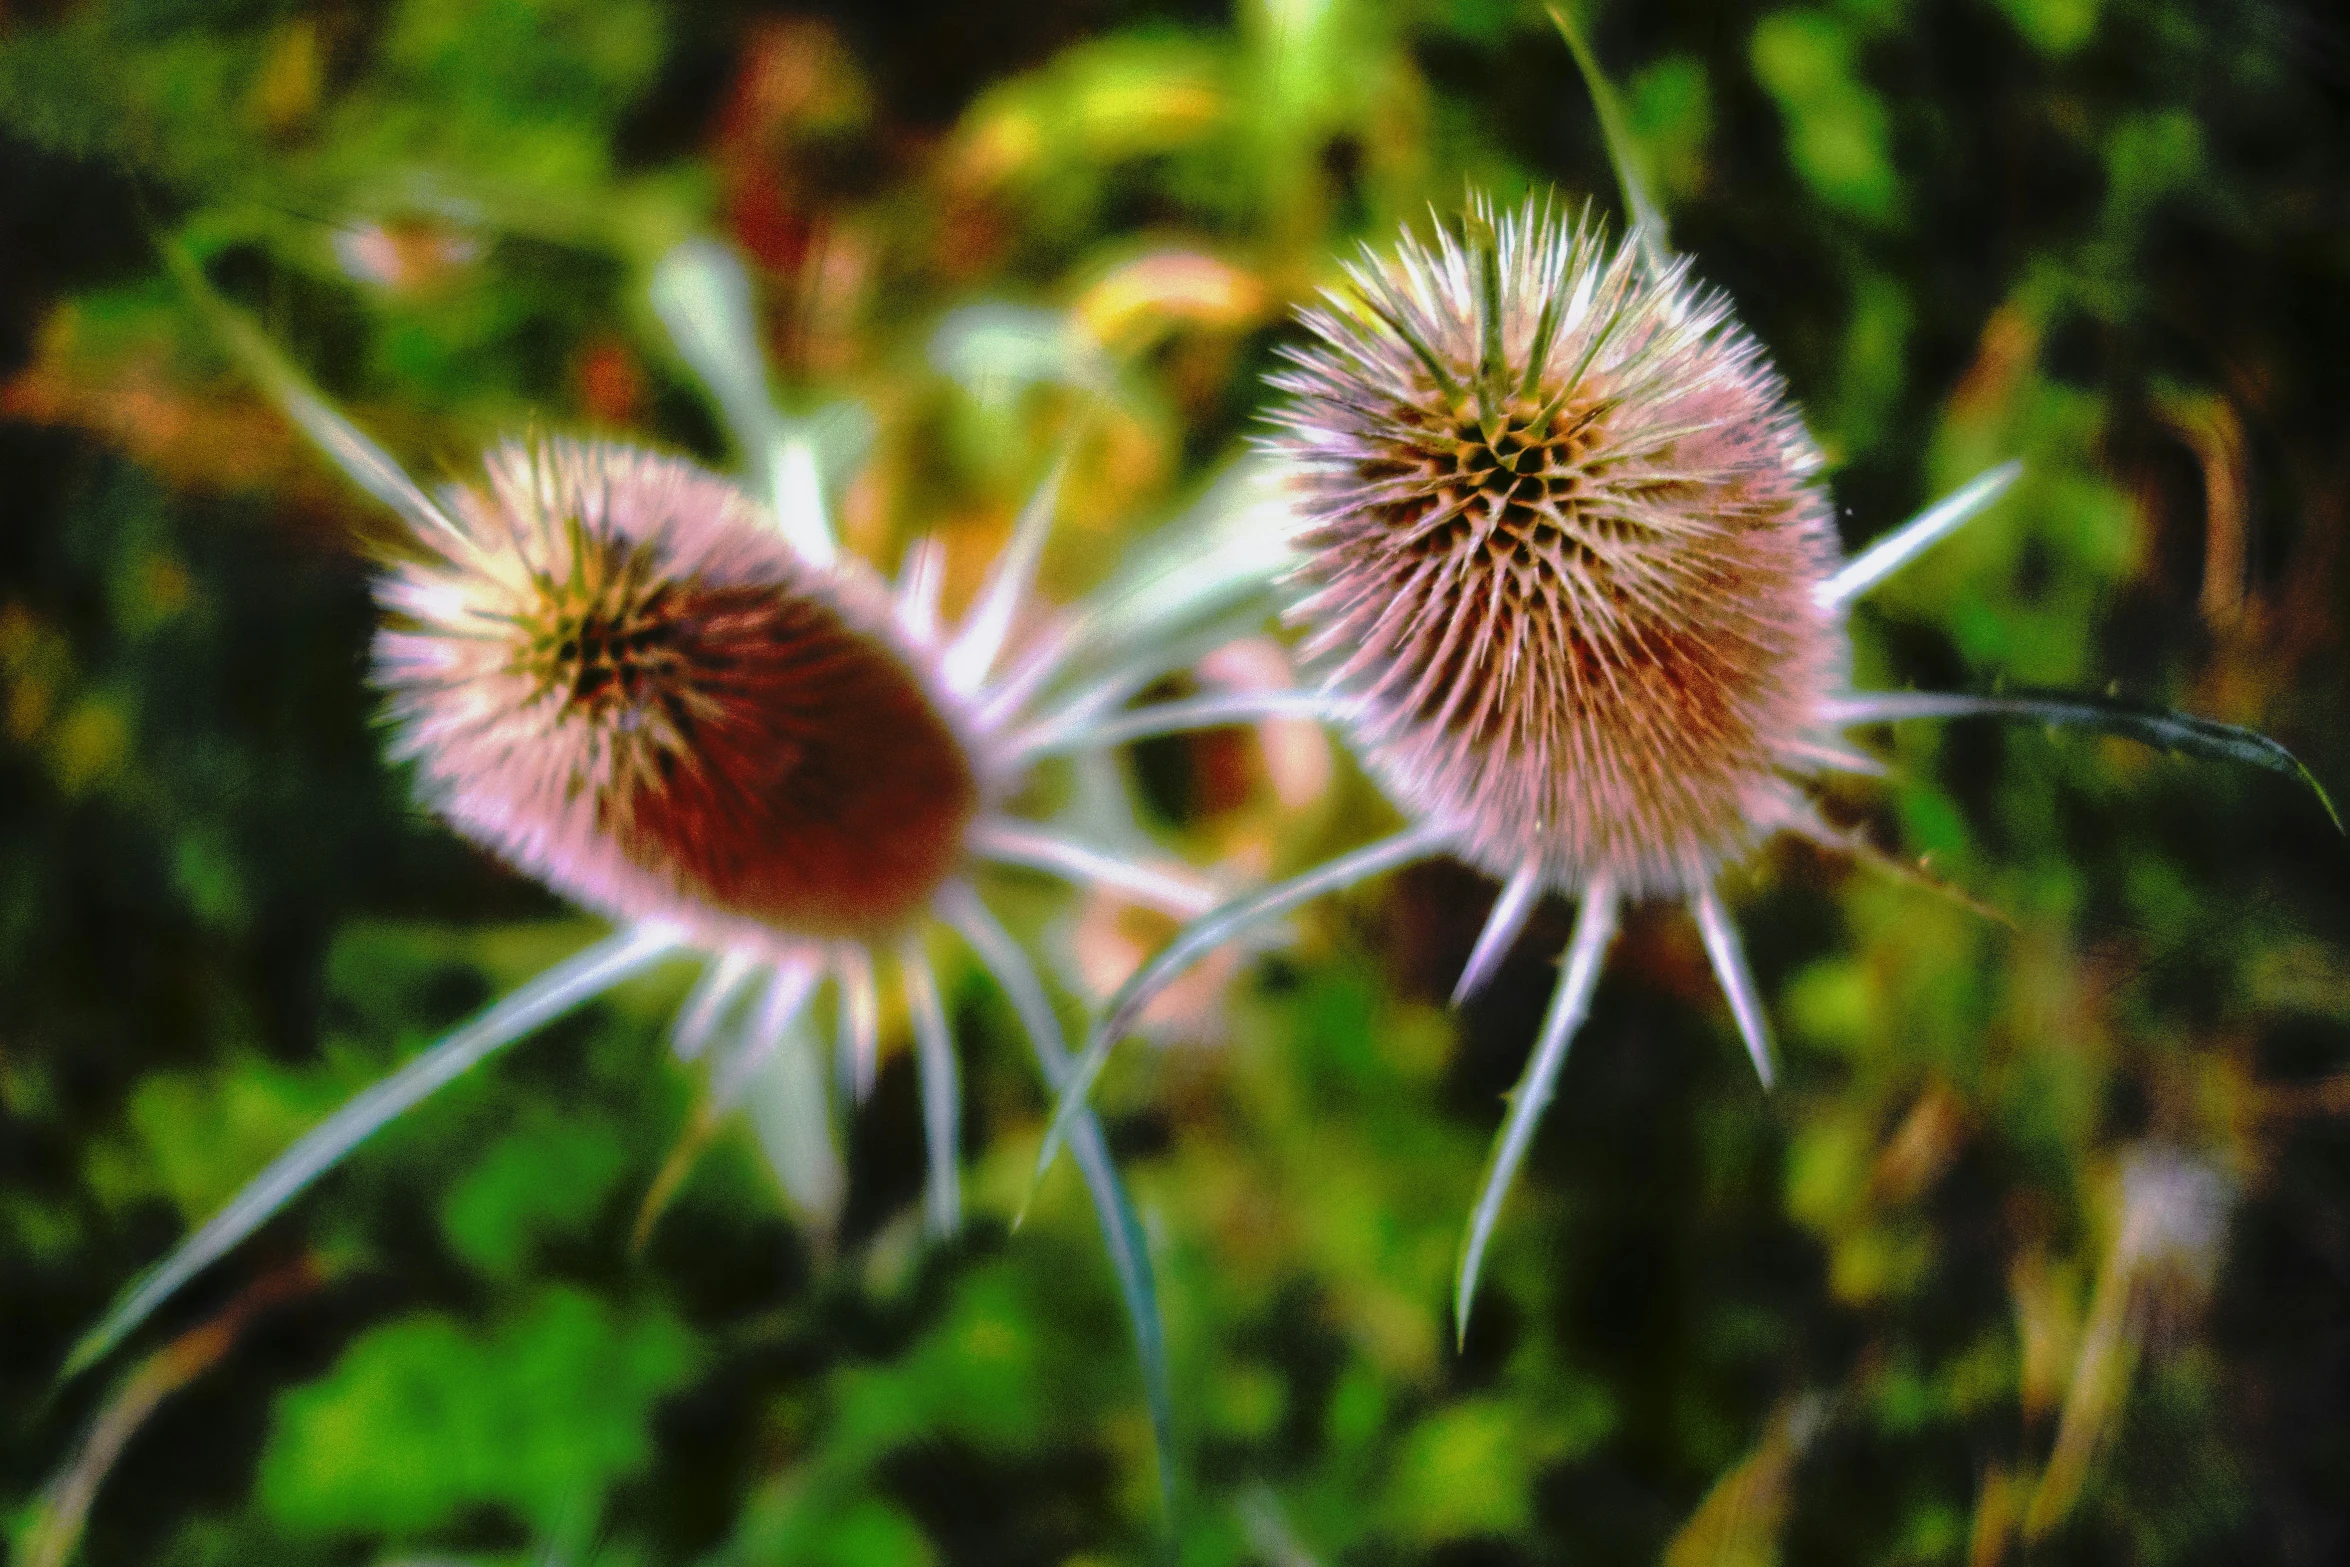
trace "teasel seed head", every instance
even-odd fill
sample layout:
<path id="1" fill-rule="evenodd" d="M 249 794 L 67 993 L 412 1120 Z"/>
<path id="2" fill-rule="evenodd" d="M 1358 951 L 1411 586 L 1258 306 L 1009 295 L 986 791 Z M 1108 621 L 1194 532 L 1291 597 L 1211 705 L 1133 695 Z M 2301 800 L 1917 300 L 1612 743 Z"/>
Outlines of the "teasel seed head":
<path id="1" fill-rule="evenodd" d="M 1828 504 L 1815 479 L 1822 461 L 1755 340 L 1677 264 L 1657 273 L 1634 248 L 1536 202 L 1501 216 L 1479 201 L 1464 226 L 1348 268 L 1348 285 L 1302 313 L 1312 341 L 1290 354 L 1273 448 L 1292 468 L 1302 512 L 1307 650 L 1356 701 L 1364 757 L 1409 811 L 1452 831 L 1460 853 L 1501 878 L 1538 863 L 1548 885 L 1573 889 L 1603 876 L 1626 895 L 1688 893 L 1803 808 L 1789 777 L 1823 728 L 1820 706 L 1841 674 L 1843 634 L 1816 594 L 1837 559 Z"/>
<path id="2" fill-rule="evenodd" d="M 715 943 L 759 947 L 793 939 L 869 939 L 907 926 L 959 863 L 984 791 L 981 765 L 925 667 L 900 638 L 883 588 L 851 561 L 816 568 L 796 554 L 764 512 L 731 484 L 687 462 L 619 445 L 559 440 L 504 444 L 487 455 L 485 485 L 456 492 L 451 511 L 462 536 L 386 576 L 378 594 L 392 622 L 377 639 L 377 679 L 390 695 L 400 752 L 417 763 L 426 800 L 464 834 L 574 898 L 622 919 L 666 918 Z"/>

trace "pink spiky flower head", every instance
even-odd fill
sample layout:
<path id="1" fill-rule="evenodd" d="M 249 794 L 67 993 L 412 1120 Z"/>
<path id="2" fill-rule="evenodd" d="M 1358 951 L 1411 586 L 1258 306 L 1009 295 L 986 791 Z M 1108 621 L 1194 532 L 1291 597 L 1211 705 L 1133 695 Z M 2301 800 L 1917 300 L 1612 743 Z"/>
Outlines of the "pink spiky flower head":
<path id="1" fill-rule="evenodd" d="M 685 461 L 616 445 L 549 440 L 501 445 L 487 456 L 485 485 L 456 493 L 457 536 L 440 538 L 432 557 L 395 568 L 378 590 L 393 623 L 377 640 L 378 681 L 390 692 L 402 753 L 419 763 L 425 798 L 460 831 L 576 899 L 626 921 L 662 917 L 720 945 L 770 945 L 779 937 L 865 940 L 894 933 L 922 912 L 957 865 L 982 794 L 981 770 L 921 663 L 899 639 L 884 589 L 850 560 L 813 568 L 739 489 Z"/>
<path id="2" fill-rule="evenodd" d="M 1504 882 L 1454 991 L 1463 1000 L 1491 976 L 1544 893 L 1579 901 L 1557 985 L 1498 1136 L 1460 1251 L 1453 1310 L 1463 1331 L 1488 1240 L 1592 998 L 1625 899 L 1659 897 L 1688 907 L 1760 1079 L 1774 1075 L 1767 1020 L 1740 939 L 1714 885 L 1716 872 L 1783 827 L 1841 844 L 1809 808 L 1800 781 L 1824 770 L 1878 770 L 1836 742 L 1843 727 L 1913 718 L 1995 717 L 2081 725 L 2311 778 L 2285 748 L 2248 731 L 2108 698 L 1848 691 L 1843 617 L 1854 599 L 1989 506 L 2019 475 L 2013 462 L 1983 473 L 1842 563 L 1816 476 L 1821 460 L 1758 346 L 1665 250 L 1651 205 L 1626 177 L 1635 235 L 1618 248 L 1540 204 L 1500 216 L 1480 200 L 1464 226 L 1348 268 L 1348 284 L 1302 314 L 1313 341 L 1290 355 L 1272 450 L 1291 476 L 1309 652 L 1326 662 L 1331 709 L 1412 820 L 1397 832 L 1217 908 L 1182 930 L 1112 998 L 1062 1096 L 1055 1127 L 1073 1120 L 1111 1047 L 1185 968 L 1257 924 L 1417 859 L 1457 853 Z"/>
<path id="3" fill-rule="evenodd" d="M 960 1084 L 949 1016 L 929 945 L 942 928 L 959 939 L 1011 1005 L 1048 1085 L 1062 1088 L 1075 1070 L 1047 987 L 981 891 L 993 867 L 1042 872 L 1190 919 L 1216 902 L 1211 886 L 1141 842 L 1091 841 L 1017 809 L 1042 759 L 1226 720 L 1191 703 L 1123 704 L 1195 655 L 1195 630 L 1262 584 L 1268 563 L 1259 530 L 1192 524 L 1179 568 L 1158 560 L 1058 613 L 1033 592 L 1074 442 L 1030 500 L 961 616 L 941 618 L 944 551 L 935 539 L 914 544 L 892 588 L 842 551 L 826 514 L 812 436 L 748 390 L 764 383 L 747 277 L 722 248 L 690 240 L 662 261 L 652 294 L 683 355 L 711 386 L 772 507 L 690 463 L 623 446 L 554 439 L 506 444 L 487 455 L 483 482 L 433 497 L 328 402 L 174 250 L 174 266 L 245 366 L 328 457 L 408 525 L 378 592 L 389 622 L 376 643 L 377 676 L 426 799 L 460 831 L 623 928 L 535 976 L 309 1130 L 121 1298 L 76 1353 L 94 1359 L 375 1131 L 487 1056 L 655 963 L 691 955 L 705 966 L 670 1030 L 680 1060 L 709 1062 L 709 1105 L 726 1110 L 759 1085 L 762 1145 L 795 1206 L 829 1228 L 846 1193 L 828 1086 L 811 1037 L 815 994 L 829 985 L 843 1078 L 860 1100 L 874 1091 L 881 1047 L 885 967 L 893 969 L 911 1032 L 927 1161 L 925 1212 L 942 1235 L 960 1225 Z M 1129 1314 L 1159 1446 L 1169 1446 L 1171 1399 L 1148 1250 L 1099 1128 L 1081 1109 L 1055 1119 L 1077 1154 Z"/>
<path id="4" fill-rule="evenodd" d="M 1835 540 L 1814 447 L 1758 345 L 1679 263 L 1656 269 L 1637 248 L 1533 203 L 1503 216 L 1479 201 L 1460 236 L 1444 231 L 1365 262 L 1302 318 L 1314 339 L 1273 383 L 1290 395 L 1274 445 L 1298 475 L 1309 653 L 1335 665 L 1333 681 L 1356 698 L 1364 758 L 1414 816 L 1448 829 L 1457 852 L 1504 880 L 1534 864 L 1547 885 L 1571 889 L 1603 877 L 1624 894 L 1686 894 L 1801 809 L 1785 770 L 1814 750 L 1823 702 L 1841 673 L 1842 631 L 1816 591 L 1835 566 Z"/>

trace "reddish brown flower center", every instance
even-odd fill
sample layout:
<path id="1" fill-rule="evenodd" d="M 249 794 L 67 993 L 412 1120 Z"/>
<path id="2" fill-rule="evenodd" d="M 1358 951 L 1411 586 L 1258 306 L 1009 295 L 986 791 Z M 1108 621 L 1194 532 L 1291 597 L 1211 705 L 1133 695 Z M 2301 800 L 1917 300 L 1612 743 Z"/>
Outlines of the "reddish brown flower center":
<path id="1" fill-rule="evenodd" d="M 397 567 L 379 588 L 392 620 L 378 641 L 378 672 L 401 723 L 400 750 L 419 761 L 426 797 L 454 826 L 564 893 L 622 919 L 666 919 L 720 944 L 881 938 L 914 920 L 960 863 L 982 790 L 978 766 L 913 648 L 898 634 L 884 591 L 857 566 L 812 567 L 741 490 L 689 463 L 627 447 L 560 441 L 502 446 L 488 455 L 486 485 L 453 498 L 460 537 L 433 559 Z"/>
<path id="2" fill-rule="evenodd" d="M 955 865 L 980 791 L 963 743 L 898 653 L 827 600 L 767 583 L 719 583 L 660 575 L 657 542 L 593 536 L 580 540 L 589 568 L 552 592 L 515 664 L 555 723 L 583 742 L 570 788 L 593 790 L 597 823 L 631 863 L 701 903 L 790 931 L 824 937 L 873 935 L 914 915 Z"/>

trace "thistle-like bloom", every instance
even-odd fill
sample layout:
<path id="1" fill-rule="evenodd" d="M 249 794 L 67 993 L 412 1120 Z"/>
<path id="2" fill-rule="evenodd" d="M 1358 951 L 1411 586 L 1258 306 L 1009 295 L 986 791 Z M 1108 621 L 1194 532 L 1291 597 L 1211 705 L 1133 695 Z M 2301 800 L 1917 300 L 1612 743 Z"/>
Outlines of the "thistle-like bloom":
<path id="1" fill-rule="evenodd" d="M 578 901 L 619 920 L 669 919 L 705 946 L 790 961 L 813 942 L 891 943 L 917 921 L 964 858 L 976 815 L 1001 789 L 975 744 L 980 726 L 944 686 L 940 649 L 857 561 L 810 566 L 737 487 L 688 463 L 623 446 L 560 441 L 507 445 L 489 454 L 486 486 L 455 494 L 459 535 L 440 542 L 430 560 L 398 566 L 378 589 L 393 624 L 379 636 L 377 674 L 400 724 L 396 752 L 415 761 L 427 801 L 464 834 Z"/>
<path id="2" fill-rule="evenodd" d="M 2103 699 L 1983 698 L 1848 691 L 1845 616 L 1852 599 L 1994 500 L 2017 475 L 2013 463 L 1982 476 L 1847 563 L 1838 564 L 1817 451 L 1755 341 L 1646 234 L 1612 247 L 1595 228 L 1535 203 L 1504 215 L 1479 202 L 1460 231 L 1366 257 L 1301 320 L 1310 338 L 1272 383 L 1288 397 L 1268 446 L 1288 471 L 1299 518 L 1295 609 L 1344 729 L 1412 823 L 1402 832 L 1216 911 L 1177 936 L 1114 1000 L 1062 1102 L 1071 1115 L 1108 1050 L 1162 984 L 1247 925 L 1410 861 L 1452 853 L 1504 883 L 1454 994 L 1463 1000 L 1489 978 L 1545 893 L 1580 900 L 1562 973 L 1471 1217 L 1456 1283 L 1456 1323 L 1464 1324 L 1487 1239 L 1591 999 L 1625 899 L 1679 900 L 1689 908 L 1759 1076 L 1773 1078 L 1767 1022 L 1736 931 L 1714 888 L 1718 874 L 1783 829 L 1842 844 L 1812 810 L 1802 782 L 1824 769 L 1877 770 L 1838 740 L 1843 725 L 1978 714 L 2091 724 L 2168 746 L 2298 770 L 2282 748 L 2244 731 Z"/>
<path id="3" fill-rule="evenodd" d="M 1786 774 L 1815 760 L 1822 704 L 1843 663 L 1836 615 L 1816 595 L 1833 568 L 1835 543 L 1814 448 L 1757 344 L 1679 268 L 1653 276 L 1633 246 L 1610 250 L 1593 225 L 1559 223 L 1533 207 L 1497 220 L 1480 207 L 1469 239 L 1405 244 L 1302 317 L 1314 339 L 1271 384 L 1290 395 L 1274 447 L 1296 473 L 1307 596 L 1294 612 L 1335 685 L 1355 697 L 1363 757 L 1412 815 L 1446 830 L 1456 852 L 1493 876 L 1576 890 L 1601 881 L 1627 894 L 1687 895 L 1762 834 L 1804 815 Z"/>
<path id="4" fill-rule="evenodd" d="M 1040 489 L 959 626 L 940 622 L 943 550 L 919 544 L 894 589 L 838 549 L 820 505 L 813 450 L 800 436 L 742 429 L 756 365 L 711 366 L 718 346 L 750 343 L 746 285 L 724 255 L 690 246 L 666 274 L 692 306 L 682 337 L 775 483 L 773 507 L 689 462 L 619 445 L 543 439 L 493 449 L 481 483 L 430 496 L 299 379 L 248 325 L 216 306 L 225 338 L 314 440 L 408 524 L 407 556 L 381 580 L 377 673 L 426 802 L 464 835 L 622 927 L 615 935 L 533 980 L 308 1133 L 128 1294 L 78 1349 L 77 1366 L 104 1350 L 375 1129 L 492 1052 L 649 965 L 685 954 L 707 964 L 672 1031 L 679 1056 L 712 1059 L 712 1099 L 723 1109 L 764 1076 L 792 1132 L 772 1153 L 793 1199 L 823 1222 L 842 1195 L 826 1081 L 809 1027 L 828 983 L 843 1072 L 862 1098 L 876 1078 L 883 978 L 894 970 L 912 1023 L 928 1156 L 927 1216 L 941 1234 L 960 1222 L 957 1066 L 927 937 L 943 924 L 997 981 L 1029 1036 L 1048 1087 L 1061 1088 L 1072 1066 L 1052 1004 L 1028 957 L 980 897 L 980 877 L 994 865 L 1044 871 L 1187 919 L 1216 901 L 1206 882 L 1181 869 L 1010 814 L 1040 758 L 1220 719 L 1192 703 L 1103 716 L 1200 651 L 1186 630 L 1266 580 L 1264 547 L 1248 537 L 1192 538 L 1194 549 L 1058 620 L 1026 611 L 1066 461 Z M 1140 1230 L 1095 1126 L 1084 1121 L 1073 1140 L 1130 1312 L 1162 1446 L 1170 1405 L 1151 1274 Z"/>

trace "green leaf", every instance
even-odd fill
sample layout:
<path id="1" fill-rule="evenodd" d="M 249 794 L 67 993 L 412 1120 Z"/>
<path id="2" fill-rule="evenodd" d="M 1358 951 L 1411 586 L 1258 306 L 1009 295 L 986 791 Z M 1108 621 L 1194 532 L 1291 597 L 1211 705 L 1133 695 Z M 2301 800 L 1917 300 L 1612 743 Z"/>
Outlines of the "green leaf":
<path id="1" fill-rule="evenodd" d="M 1535 1472 L 1543 1457 L 1530 1440 L 1529 1423 L 1510 1402 L 1484 1396 L 1440 1409 L 1410 1428 L 1384 1487 L 1384 1506 L 1404 1536 L 1426 1544 L 1463 1537 L 1514 1534 L 1531 1524 Z"/>
<path id="2" fill-rule="evenodd" d="M 285 1395 L 260 1466 L 258 1490 L 263 1504 L 283 1525 L 306 1532 L 419 1530 L 445 1521 L 468 1506 L 502 1505 L 541 1530 L 555 1525 L 584 1491 L 593 1497 L 644 1462 L 651 1452 L 649 1417 L 660 1398 L 687 1380 L 697 1357 L 687 1331 L 664 1314 L 626 1314 L 575 1291 L 557 1287 L 484 1333 L 441 1315 L 412 1316 L 371 1330 L 352 1343 L 328 1377 Z"/>
<path id="3" fill-rule="evenodd" d="M 1787 124 L 1789 158 L 1799 175 L 1826 204 L 1852 215 L 1884 223 L 1897 216 L 1901 191 L 1892 156 L 1890 121 L 1882 98 L 1857 76 L 1852 39 L 1845 25 L 1831 14 L 1801 8 L 1775 12 L 1757 23 L 1750 49 L 1755 75 L 1776 101 Z"/>
<path id="4" fill-rule="evenodd" d="M 602 1210 L 630 1159 L 618 1132 L 607 1122 L 544 1112 L 522 1130 L 499 1140 L 447 1195 L 442 1208 L 443 1225 L 455 1250 L 487 1275 L 508 1280 L 522 1275 L 538 1242 L 584 1233 Z"/>

